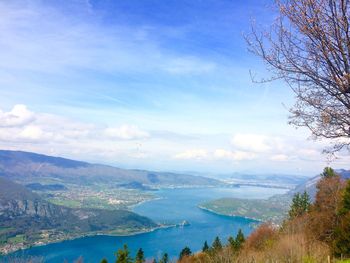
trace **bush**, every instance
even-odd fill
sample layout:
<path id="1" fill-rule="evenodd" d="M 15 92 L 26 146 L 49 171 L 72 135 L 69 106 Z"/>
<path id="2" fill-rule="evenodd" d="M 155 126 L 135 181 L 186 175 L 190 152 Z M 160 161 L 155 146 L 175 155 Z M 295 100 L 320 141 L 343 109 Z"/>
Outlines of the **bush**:
<path id="1" fill-rule="evenodd" d="M 244 244 L 243 248 L 245 249 L 254 250 L 262 250 L 268 247 L 272 246 L 277 237 L 277 231 L 275 227 L 271 224 L 267 223 L 263 223 L 265 224 L 260 225 L 247 239 Z"/>

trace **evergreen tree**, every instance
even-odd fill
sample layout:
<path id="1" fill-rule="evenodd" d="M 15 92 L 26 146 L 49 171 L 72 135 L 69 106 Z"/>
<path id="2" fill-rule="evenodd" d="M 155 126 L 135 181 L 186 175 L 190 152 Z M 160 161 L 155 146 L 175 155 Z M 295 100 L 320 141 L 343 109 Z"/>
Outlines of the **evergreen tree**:
<path id="1" fill-rule="evenodd" d="M 243 233 L 241 229 L 239 229 L 239 230 L 236 237 L 235 242 L 235 249 L 238 250 L 240 249 L 245 241 L 245 238 Z"/>
<path id="2" fill-rule="evenodd" d="M 179 260 L 181 260 L 183 257 L 190 256 L 192 253 L 189 247 L 186 246 L 181 252 L 179 256 Z"/>
<path id="3" fill-rule="evenodd" d="M 126 244 L 124 244 L 123 249 L 119 249 L 116 254 L 117 259 L 116 262 L 117 263 L 132 263 L 132 258 L 130 257 L 130 253 L 128 248 Z"/>
<path id="4" fill-rule="evenodd" d="M 107 259 L 103 258 L 100 263 L 108 263 Z"/>
<path id="5" fill-rule="evenodd" d="M 342 214 L 345 214 L 349 212 L 350 210 L 350 180 L 348 180 L 342 198 L 342 206 L 340 210 L 341 215 Z"/>
<path id="6" fill-rule="evenodd" d="M 210 249 L 209 248 L 207 241 L 205 241 L 202 249 L 202 252 L 206 252 Z"/>
<path id="7" fill-rule="evenodd" d="M 236 246 L 236 242 L 234 238 L 231 236 L 228 238 L 228 242 L 232 250 L 235 250 Z"/>
<path id="8" fill-rule="evenodd" d="M 220 250 L 222 249 L 222 245 L 220 240 L 218 236 L 214 239 L 212 246 L 212 249 L 215 251 Z"/>
<path id="9" fill-rule="evenodd" d="M 341 208 L 339 209 L 340 221 L 340 222 L 335 231 L 334 251 L 337 256 L 341 256 L 349 257 L 350 255 L 350 180 L 348 180 L 342 196 Z"/>
<path id="10" fill-rule="evenodd" d="M 158 262 L 161 263 L 169 263 L 169 258 L 167 253 L 164 253 L 160 261 Z"/>
<path id="11" fill-rule="evenodd" d="M 144 263 L 145 261 L 144 253 L 141 247 L 137 252 L 135 260 L 135 263 Z"/>
<path id="12" fill-rule="evenodd" d="M 294 196 L 292 200 L 292 203 L 289 212 L 289 217 L 292 219 L 300 216 L 308 212 L 310 208 L 310 204 L 311 205 L 309 196 L 305 190 L 303 194 L 297 193 Z"/>
<path id="13" fill-rule="evenodd" d="M 322 173 L 321 172 L 321 176 L 324 178 L 327 178 L 332 177 L 336 175 L 335 171 L 330 167 L 325 167 Z"/>

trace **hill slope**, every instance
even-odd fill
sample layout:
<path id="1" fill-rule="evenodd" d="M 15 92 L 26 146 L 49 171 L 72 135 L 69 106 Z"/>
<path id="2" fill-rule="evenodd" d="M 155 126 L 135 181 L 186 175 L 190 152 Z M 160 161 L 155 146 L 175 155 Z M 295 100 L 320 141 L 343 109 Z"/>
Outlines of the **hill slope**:
<path id="1" fill-rule="evenodd" d="M 124 183 L 132 183 L 136 182 L 147 185 L 159 186 L 214 186 L 222 183 L 217 180 L 200 176 L 196 176 L 181 174 L 161 172 L 153 172 L 141 170 L 132 170 L 122 169 L 106 165 L 94 164 L 57 157 L 48 156 L 29 152 L 0 150 L 0 176 L 23 183 L 45 178 L 53 178 L 68 183 L 80 184 L 107 183 L 119 184 Z"/>
<path id="2" fill-rule="evenodd" d="M 305 190 L 309 195 L 312 201 L 314 200 L 317 190 L 316 185 L 321 178 L 320 174 L 300 184 L 294 189 L 289 191 L 285 194 L 273 196 L 266 200 L 258 199 L 247 199 L 229 198 L 225 198 L 214 200 L 201 204 L 200 208 L 219 214 L 234 216 L 239 216 L 252 218 L 263 221 L 271 221 L 275 223 L 280 224 L 287 215 L 294 193 L 303 193 Z M 336 171 L 343 179 L 350 179 L 350 171 L 341 169 Z"/>
<path id="3" fill-rule="evenodd" d="M 155 223 L 149 219 L 129 211 L 121 210 L 80 209 L 74 209 L 56 205 L 43 200 L 38 194 L 32 192 L 21 185 L 12 182 L 0 177 L 0 247 L 7 245 L 11 247 L 11 237 L 22 236 L 23 246 L 27 244 L 32 244 L 39 241 L 46 242 L 53 240 L 70 238 L 88 234 L 103 233 L 110 233 L 127 234 L 131 232 L 136 232 L 148 230 L 157 227 Z"/>

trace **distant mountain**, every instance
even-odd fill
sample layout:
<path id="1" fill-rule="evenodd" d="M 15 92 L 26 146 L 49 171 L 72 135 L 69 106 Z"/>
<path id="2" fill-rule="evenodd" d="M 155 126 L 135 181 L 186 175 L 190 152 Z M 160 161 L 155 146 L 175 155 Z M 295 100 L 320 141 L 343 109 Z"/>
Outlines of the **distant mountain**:
<path id="1" fill-rule="evenodd" d="M 267 187 L 273 187 L 293 189 L 296 186 L 306 181 L 308 177 L 298 175 L 274 174 L 251 174 L 235 173 L 230 175 L 226 175 L 224 181 L 229 183 L 241 185 L 253 185 Z"/>
<path id="2" fill-rule="evenodd" d="M 176 187 L 187 186 L 216 186 L 223 183 L 217 180 L 200 176 L 162 172 L 154 172 L 142 170 L 134 170 L 122 169 L 111 166 L 98 164 L 94 164 L 57 157 L 48 156 L 29 152 L 0 150 L 0 176 L 23 183 L 31 182 L 36 182 L 40 179 L 52 178 L 66 183 L 83 184 L 106 183 L 120 184 L 133 183 L 137 182 L 143 185 L 153 186 L 172 186 Z"/>
<path id="3" fill-rule="evenodd" d="M 117 233 L 126 234 L 133 231 L 142 231 L 151 229 L 157 226 L 152 220 L 129 211 L 119 210 L 81 209 L 74 209 L 56 205 L 43 200 L 38 194 L 32 192 L 23 186 L 0 177 L 0 240 L 7 240 L 12 237 L 20 235 L 26 237 L 24 242 L 31 244 L 39 240 L 46 242 L 55 239 L 62 239 L 84 235 L 92 233 Z M 45 233 L 49 233 L 49 237 L 45 237 Z"/>
<path id="4" fill-rule="evenodd" d="M 312 200 L 315 198 L 317 190 L 316 186 L 318 182 L 321 178 L 321 175 L 317 175 L 309 179 L 305 182 L 299 185 L 294 189 L 288 192 L 288 195 L 293 195 L 296 193 L 302 193 L 305 191 L 308 193 Z M 334 171 L 342 177 L 340 178 L 346 179 L 350 179 L 350 170 L 340 169 Z"/>
<path id="5" fill-rule="evenodd" d="M 284 194 L 275 195 L 265 200 L 261 199 L 250 199 L 228 198 L 223 198 L 209 201 L 198 206 L 201 208 L 218 214 L 240 216 L 252 218 L 264 221 L 271 221 L 275 223 L 280 224 L 288 213 L 293 196 L 296 193 L 302 193 L 305 191 L 309 194 L 312 200 L 314 200 L 317 190 L 316 185 L 321 178 L 320 174 L 305 181 L 297 186 L 293 189 Z M 348 170 L 341 169 L 335 171 L 344 179 L 350 179 L 350 171 Z M 253 175 L 250 179 L 257 179 Z"/>

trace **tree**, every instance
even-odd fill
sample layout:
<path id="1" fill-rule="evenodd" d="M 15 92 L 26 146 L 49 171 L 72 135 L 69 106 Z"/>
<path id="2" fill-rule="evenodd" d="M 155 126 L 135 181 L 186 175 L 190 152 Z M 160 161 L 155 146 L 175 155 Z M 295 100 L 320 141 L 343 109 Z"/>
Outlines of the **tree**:
<path id="1" fill-rule="evenodd" d="M 243 233 L 241 229 L 239 229 L 239 230 L 236 237 L 235 242 L 235 249 L 238 251 L 242 246 L 245 241 L 245 238 Z"/>
<path id="2" fill-rule="evenodd" d="M 222 249 L 222 245 L 220 240 L 218 236 L 214 239 L 212 246 L 212 249 L 215 251 L 221 250 Z"/>
<path id="3" fill-rule="evenodd" d="M 350 180 L 348 180 L 345 188 L 343 192 L 341 206 L 339 210 L 339 213 L 341 217 L 340 222 L 335 231 L 334 251 L 336 255 L 340 256 L 341 255 L 348 257 L 350 256 Z"/>
<path id="4" fill-rule="evenodd" d="M 235 237 L 234 239 L 231 235 L 228 239 L 228 242 L 232 250 L 235 251 L 236 249 L 236 244 Z"/>
<path id="5" fill-rule="evenodd" d="M 303 191 L 305 192 L 301 195 L 300 193 L 296 193 L 293 198 L 292 201 L 292 203 L 289 212 L 288 211 L 290 220 L 291 219 L 302 216 L 303 215 L 309 211 L 311 203 L 310 202 L 310 198 L 306 191 Z"/>
<path id="6" fill-rule="evenodd" d="M 154 258 L 152 262 L 153 263 L 157 263 L 157 260 Z"/>
<path id="7" fill-rule="evenodd" d="M 332 177 L 336 175 L 335 171 L 330 167 L 325 167 L 322 173 L 321 172 L 321 177 Z"/>
<path id="8" fill-rule="evenodd" d="M 107 259 L 105 258 L 103 258 L 100 263 L 108 263 Z"/>
<path id="9" fill-rule="evenodd" d="M 116 252 L 118 253 L 115 253 L 117 258 L 116 263 L 132 263 L 132 258 L 130 257 L 130 253 L 128 248 L 126 244 L 124 244 L 123 249 L 120 249 Z"/>
<path id="10" fill-rule="evenodd" d="M 237 238 L 234 238 L 230 236 L 228 239 L 229 244 L 232 250 L 235 252 L 239 251 L 245 241 L 245 238 L 243 233 L 241 229 L 239 229 L 237 234 L 236 237 Z"/>
<path id="11" fill-rule="evenodd" d="M 258 29 L 253 23 L 251 33 L 246 38 L 249 50 L 261 58 L 267 65 L 268 70 L 272 72 L 272 77 L 265 81 L 280 79 L 284 80 L 292 89 L 296 95 L 296 103 L 291 109 L 290 123 L 300 127 L 307 127 L 311 132 L 314 138 L 320 139 L 324 138 L 333 140 L 333 147 L 327 150 L 333 153 L 343 148 L 349 148 L 350 126 L 350 23 L 350 2 L 346 0 L 276 0 L 277 18 L 268 30 Z"/>
<path id="12" fill-rule="evenodd" d="M 160 261 L 158 262 L 161 263 L 168 263 L 169 262 L 169 258 L 167 253 L 164 253 Z"/>
<path id="13" fill-rule="evenodd" d="M 324 242 L 328 244 L 330 248 L 333 248 L 335 238 L 336 234 L 336 229 L 338 228 L 341 221 L 341 216 L 339 212 L 341 208 L 342 196 L 343 191 L 344 187 L 344 183 L 341 178 L 337 175 L 329 177 L 323 177 L 317 184 L 317 191 L 314 204 L 312 205 L 308 214 L 307 226 L 307 230 L 312 238 Z"/>
<path id="14" fill-rule="evenodd" d="M 141 247 L 137 252 L 135 260 L 135 263 L 144 263 L 145 261 L 144 252 Z"/>
<path id="15" fill-rule="evenodd" d="M 341 208 L 342 213 L 349 213 L 350 211 L 350 180 L 347 180 L 347 184 L 343 194 L 342 205 L 342 210 Z"/>
<path id="16" fill-rule="evenodd" d="M 192 253 L 189 247 L 186 246 L 180 253 L 179 258 L 179 260 L 184 259 L 182 258 L 187 257 L 191 255 Z"/>
<path id="17" fill-rule="evenodd" d="M 202 249 L 202 252 L 206 252 L 210 249 L 209 248 L 207 241 L 205 241 Z"/>

